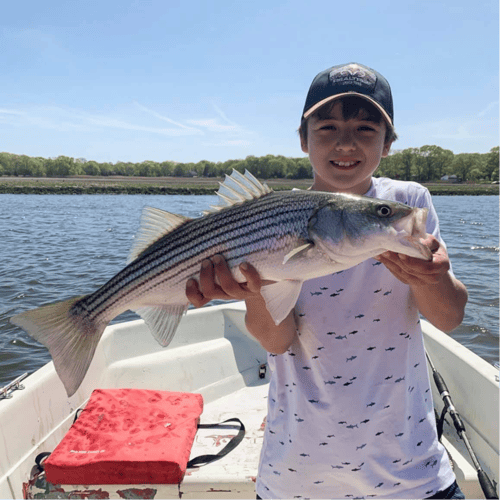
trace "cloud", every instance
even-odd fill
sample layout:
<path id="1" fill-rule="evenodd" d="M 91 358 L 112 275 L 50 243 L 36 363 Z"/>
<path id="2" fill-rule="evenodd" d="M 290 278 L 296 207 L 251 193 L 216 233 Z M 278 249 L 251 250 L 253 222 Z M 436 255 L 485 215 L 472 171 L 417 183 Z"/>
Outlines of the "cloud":
<path id="1" fill-rule="evenodd" d="M 434 128 L 434 131 L 430 130 L 432 137 L 442 139 L 465 140 L 481 137 L 481 136 L 471 133 L 467 124 L 459 125 L 450 123 L 442 122 L 432 124 L 432 128 Z"/>
<path id="2" fill-rule="evenodd" d="M 216 111 L 223 120 L 230 125 L 231 125 L 237 128 L 240 128 L 237 124 L 229 120 L 223 111 L 214 103 L 212 103 L 213 106 Z"/>
<path id="3" fill-rule="evenodd" d="M 416 137 L 422 136 L 426 137 L 427 142 L 437 139 L 447 139 L 457 141 L 462 141 L 472 139 L 483 138 L 488 136 L 480 134 L 481 128 L 477 122 L 472 120 L 461 120 L 443 119 L 430 122 L 425 122 L 407 126 L 403 136 Z"/>
<path id="4" fill-rule="evenodd" d="M 403 148 L 426 144 L 435 144 L 446 149 L 450 149 L 456 153 L 463 152 L 488 152 L 492 146 L 498 144 L 498 118 L 490 113 L 494 103 L 490 103 L 484 110 L 477 114 L 445 118 L 439 120 L 409 124 L 400 127 L 399 134 Z"/>
<path id="5" fill-rule="evenodd" d="M 173 137 L 189 135 L 203 135 L 202 131 L 191 127 L 183 126 L 174 122 L 177 127 L 173 128 L 156 127 L 140 124 L 131 120 L 117 118 L 113 116 L 89 113 L 81 110 L 52 106 L 34 106 L 23 110 L 1 108 L 0 113 L 0 122 L 17 127 L 33 127 L 41 129 L 50 129 L 65 132 L 69 131 L 92 132 L 101 129 L 107 129 L 137 131 Z"/>
<path id="6" fill-rule="evenodd" d="M 499 103 L 499 101 L 493 101 L 487 105 L 485 109 L 478 113 L 479 114 L 476 116 L 481 118 L 487 115 L 493 110 L 498 107 Z"/>
<path id="7" fill-rule="evenodd" d="M 240 130 L 238 126 L 234 125 L 226 125 L 219 123 L 217 119 L 188 119 L 187 122 L 198 127 L 204 128 L 212 132 L 235 132 Z"/>
<path id="8" fill-rule="evenodd" d="M 95 115 L 81 115 L 80 117 L 83 123 L 87 123 L 102 128 L 119 129 L 126 130 L 139 131 L 170 136 L 195 135 L 200 134 L 200 131 L 189 127 L 183 128 L 161 128 L 141 125 L 110 117 Z"/>
<path id="9" fill-rule="evenodd" d="M 4 109 L 0 108 L 0 114 L 17 115 L 23 115 L 24 113 L 20 111 L 16 110 L 14 110 Z"/>
<path id="10" fill-rule="evenodd" d="M 193 118 L 185 119 L 185 124 L 174 120 L 146 107 L 138 102 L 134 102 L 135 106 L 142 111 L 151 115 L 158 119 L 172 124 L 186 131 L 190 131 L 194 134 L 217 133 L 236 135 L 244 133 L 244 129 L 234 122 L 228 119 L 226 115 L 219 107 L 214 104 L 212 104 L 216 112 L 219 116 L 215 118 Z"/>
<path id="11" fill-rule="evenodd" d="M 194 130 L 196 130 L 191 127 L 185 125 L 179 122 L 177 122 L 156 112 L 155 111 L 148 108 L 135 101 L 134 100 L 134 105 L 139 109 L 145 112 L 150 114 L 155 117 L 159 119 L 175 125 L 181 128 Z"/>
<path id="12" fill-rule="evenodd" d="M 212 105 L 218 116 L 218 118 L 194 119 L 188 119 L 187 122 L 198 127 L 205 129 L 210 132 L 223 133 L 230 133 L 235 135 L 239 135 L 245 133 L 245 130 L 239 125 L 229 119 L 226 115 L 216 104 L 212 103 Z"/>
<path id="13" fill-rule="evenodd" d="M 240 146 L 245 147 L 249 146 L 253 143 L 251 141 L 245 140 L 241 139 L 243 140 L 225 140 L 217 142 L 204 142 L 201 144 L 202 146 L 213 147 L 229 147 Z"/>
<path id="14" fill-rule="evenodd" d="M 176 121 L 163 113 L 150 109 L 137 101 L 105 112 L 87 110 L 79 108 L 56 105 L 45 105 L 1 106 L 0 111 L 0 130 L 5 139 L 8 134 L 13 138 L 30 136 L 32 145 L 38 137 L 42 148 L 47 148 L 50 142 L 55 141 L 59 144 L 63 141 L 66 147 L 81 150 L 84 143 L 86 150 L 92 150 L 93 144 L 107 143 L 111 149 L 113 144 L 136 144 L 149 142 L 156 144 L 155 148 L 165 148 L 168 144 L 168 154 L 173 155 L 176 147 L 194 150 L 198 147 L 203 148 L 247 148 L 253 144 L 254 133 L 229 120 L 223 111 L 214 106 L 215 114 L 207 118 L 191 117 Z M 122 155 L 123 145 L 116 157 Z M 88 156 L 87 152 L 76 155 Z"/>

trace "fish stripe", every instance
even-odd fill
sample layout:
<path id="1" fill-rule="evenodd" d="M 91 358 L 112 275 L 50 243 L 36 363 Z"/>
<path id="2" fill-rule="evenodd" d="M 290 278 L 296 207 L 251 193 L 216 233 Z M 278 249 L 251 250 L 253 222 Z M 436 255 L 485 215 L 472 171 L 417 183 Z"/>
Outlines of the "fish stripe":
<path id="1" fill-rule="evenodd" d="M 304 231 L 307 227 L 307 220 L 318 205 L 318 199 L 312 200 L 297 193 L 293 193 L 293 204 L 289 203 L 287 196 L 271 193 L 252 202 L 187 222 L 153 244 L 134 261 L 94 293 L 75 304 L 74 309 L 82 307 L 94 318 L 113 308 L 122 301 L 131 293 L 143 288 L 142 293 L 176 277 L 181 277 L 181 281 L 196 273 L 203 259 L 223 251 L 230 266 L 232 262 L 263 250 L 282 248 L 286 243 L 277 241 L 292 237 L 307 237 Z"/>
<path id="2" fill-rule="evenodd" d="M 228 206 L 195 220 L 169 214 L 162 220 L 161 210 L 147 211 L 131 254 L 136 258 L 94 293 L 82 298 L 75 298 L 16 315 L 10 321 L 26 329 L 31 336 L 48 347 L 69 397 L 75 393 L 85 376 L 100 338 L 110 320 L 127 309 L 135 309 L 141 314 L 161 345 L 167 345 L 174 334 L 182 312 L 189 303 L 184 290 L 187 279 L 198 276 L 202 260 L 219 253 L 224 256 L 237 280 L 243 277 L 236 265 L 245 260 L 254 265 L 263 279 L 300 281 L 349 268 L 383 248 L 398 250 L 405 254 L 427 260 L 432 258 L 429 249 L 418 241 L 416 237 L 424 237 L 427 209 L 416 209 L 394 202 L 385 202 L 395 209 L 392 214 L 380 214 L 376 209 L 380 201 L 346 194 L 300 191 L 285 193 L 271 193 L 248 175 L 246 180 L 232 173 L 233 184 L 228 180 L 220 192 Z M 266 308 L 277 325 L 291 309 L 295 296 L 267 289 L 270 295 L 265 297 Z M 285 288 L 291 283 L 281 283 Z M 154 308 L 166 308 L 160 312 Z"/>

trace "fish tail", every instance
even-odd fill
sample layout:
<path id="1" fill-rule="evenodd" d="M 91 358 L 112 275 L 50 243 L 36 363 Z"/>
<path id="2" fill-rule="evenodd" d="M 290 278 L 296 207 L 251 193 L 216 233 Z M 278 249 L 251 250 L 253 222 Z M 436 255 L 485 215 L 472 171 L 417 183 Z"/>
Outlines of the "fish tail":
<path id="1" fill-rule="evenodd" d="M 47 347 L 52 357 L 56 371 L 63 383 L 69 398 L 77 391 L 90 365 L 98 343 L 106 326 L 106 324 L 91 319 L 84 307 L 79 306 L 78 302 L 85 297 L 79 297 L 49 305 L 19 314 L 11 318 L 12 323 L 22 328 L 32 337 Z"/>

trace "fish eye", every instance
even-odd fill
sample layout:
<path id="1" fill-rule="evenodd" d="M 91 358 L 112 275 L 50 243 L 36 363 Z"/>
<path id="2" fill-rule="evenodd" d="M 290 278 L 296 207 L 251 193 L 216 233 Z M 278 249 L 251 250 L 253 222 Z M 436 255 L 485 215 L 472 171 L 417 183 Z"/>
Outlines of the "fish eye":
<path id="1" fill-rule="evenodd" d="M 383 217 L 388 217 L 392 215 L 392 210 L 390 206 L 383 204 L 376 206 L 376 212 L 378 216 Z"/>

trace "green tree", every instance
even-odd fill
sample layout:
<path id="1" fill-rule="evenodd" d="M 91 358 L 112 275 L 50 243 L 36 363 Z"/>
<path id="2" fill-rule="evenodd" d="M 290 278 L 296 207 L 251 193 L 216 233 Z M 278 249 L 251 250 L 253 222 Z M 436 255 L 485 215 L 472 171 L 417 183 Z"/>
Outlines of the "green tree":
<path id="1" fill-rule="evenodd" d="M 83 165 L 83 170 L 86 175 L 94 176 L 98 176 L 101 175 L 101 170 L 97 162 L 93 161 L 89 161 L 84 164 Z"/>
<path id="2" fill-rule="evenodd" d="M 475 167 L 471 169 L 469 173 L 469 180 L 476 181 L 482 178 L 482 170 L 479 168 Z"/>
<path id="3" fill-rule="evenodd" d="M 155 162 L 151 161 L 144 161 L 137 166 L 136 171 L 136 175 L 146 177 L 152 177 L 159 176 L 161 168 L 159 164 Z"/>
<path id="4" fill-rule="evenodd" d="M 490 150 L 490 152 L 486 154 L 486 160 L 484 163 L 484 176 L 490 180 L 490 181 L 498 179 L 499 157 L 499 147 L 497 146 Z M 497 173 L 496 179 L 494 178 L 494 174 L 495 170 Z M 0 162 L 1 164 L 1 159 Z"/>
<path id="5" fill-rule="evenodd" d="M 100 175 L 105 176 L 110 176 L 115 175 L 114 165 L 113 164 L 108 162 L 103 162 L 105 163 L 99 163 L 99 167 L 101 172 Z"/>
<path id="6" fill-rule="evenodd" d="M 160 164 L 160 168 L 161 176 L 168 177 L 166 176 L 171 176 L 173 175 L 173 171 L 175 167 L 175 163 L 170 161 L 165 161 Z"/>
<path id="7" fill-rule="evenodd" d="M 214 177 L 215 175 L 216 169 L 216 165 L 212 162 L 206 160 L 202 160 L 200 161 L 194 165 L 194 172 L 195 170 L 197 176 L 200 177 Z"/>
<path id="8" fill-rule="evenodd" d="M 312 166 L 311 165 L 308 157 L 298 159 L 296 163 L 296 170 L 290 178 L 297 179 L 311 179 L 313 176 Z"/>
<path id="9" fill-rule="evenodd" d="M 19 175 L 24 176 L 33 176 L 33 170 L 31 160 L 31 158 L 25 155 L 15 156 L 14 163 L 14 172 L 17 177 Z"/>
<path id="10" fill-rule="evenodd" d="M 220 174 L 220 165 L 218 165 L 212 162 L 207 162 L 206 160 L 203 165 L 203 169 L 201 173 L 202 178 L 203 177 L 218 177 Z"/>
<path id="11" fill-rule="evenodd" d="M 411 176 L 413 159 L 413 148 L 409 148 L 402 151 L 400 156 L 401 162 L 401 171 L 402 179 L 407 181 L 411 180 Z"/>
<path id="12" fill-rule="evenodd" d="M 454 160 L 452 166 L 454 173 L 463 181 L 467 181 L 470 177 L 470 173 L 473 167 L 473 156 L 467 153 L 463 153 L 461 154 L 455 155 Z"/>
<path id="13" fill-rule="evenodd" d="M 427 170 L 427 164 L 426 157 L 422 156 L 419 152 L 418 148 L 412 148 L 412 172 L 415 179 L 420 182 L 427 180 L 426 176 Z"/>
<path id="14" fill-rule="evenodd" d="M 45 177 L 46 173 L 44 163 L 44 159 L 40 157 L 35 157 L 37 158 L 31 158 L 31 175 L 35 177 Z"/>
<path id="15" fill-rule="evenodd" d="M 80 165 L 75 163 L 74 158 L 63 156 L 59 156 L 52 160 L 51 167 L 51 172 L 53 177 L 65 177 L 79 174 L 83 171 L 80 170 Z M 49 171 L 47 168 L 47 172 Z"/>
<path id="16" fill-rule="evenodd" d="M 424 168 L 422 180 L 427 181 L 440 179 L 448 166 L 452 164 L 454 155 L 451 150 L 446 150 L 438 146 L 432 145 L 426 145 L 419 148 L 420 155 L 425 158 L 423 165 Z"/>
<path id="17" fill-rule="evenodd" d="M 273 157 L 269 158 L 267 164 L 268 174 L 268 178 L 282 178 L 286 177 L 286 173 L 288 169 L 287 160 L 284 156 L 279 156 L 277 157 Z"/>
<path id="18" fill-rule="evenodd" d="M 47 158 L 44 162 L 44 165 L 46 172 L 47 177 L 57 177 L 56 169 L 55 164 L 55 159 L 51 158 Z"/>
<path id="19" fill-rule="evenodd" d="M 185 177 L 187 174 L 187 169 L 185 164 L 183 163 L 177 163 L 175 166 L 173 173 L 174 176 L 177 177 Z"/>
<path id="20" fill-rule="evenodd" d="M 231 173 L 233 169 L 239 169 L 237 168 L 241 161 L 242 160 L 238 160 L 230 159 L 220 165 L 218 172 L 218 176 L 221 177 L 226 174 L 230 174 Z"/>
<path id="21" fill-rule="evenodd" d="M 401 153 L 395 153 L 383 158 L 382 157 L 379 167 L 376 172 L 376 176 L 383 176 L 388 177 L 392 179 L 397 179 L 401 178 L 401 167 L 402 163 L 401 158 Z"/>
<path id="22" fill-rule="evenodd" d="M 259 177 L 266 179 L 267 177 L 267 169 L 261 169 L 259 158 L 252 155 L 247 156 L 243 162 L 237 165 L 236 169 L 243 174 L 245 169 L 249 170 L 254 176 Z M 261 171 L 264 170 L 264 172 Z"/>
<path id="23" fill-rule="evenodd" d="M 0 155 L 0 164 L 2 167 L 4 175 L 14 175 L 13 173 L 12 156 L 10 153 L 5 152 L 1 152 Z"/>
<path id="24" fill-rule="evenodd" d="M 129 176 L 134 175 L 135 171 L 135 167 L 133 163 L 127 162 L 119 161 L 117 162 L 116 162 L 114 166 L 114 170 L 116 175 Z"/>

